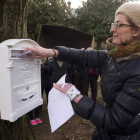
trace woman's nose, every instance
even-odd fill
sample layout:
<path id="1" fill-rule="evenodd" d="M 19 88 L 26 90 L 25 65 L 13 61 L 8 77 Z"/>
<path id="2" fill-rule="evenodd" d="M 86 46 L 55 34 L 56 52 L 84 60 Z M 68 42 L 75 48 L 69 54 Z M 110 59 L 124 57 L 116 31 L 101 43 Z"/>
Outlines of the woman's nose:
<path id="1" fill-rule="evenodd" d="M 111 26 L 110 31 L 110 33 L 112 33 L 116 31 L 114 26 Z"/>

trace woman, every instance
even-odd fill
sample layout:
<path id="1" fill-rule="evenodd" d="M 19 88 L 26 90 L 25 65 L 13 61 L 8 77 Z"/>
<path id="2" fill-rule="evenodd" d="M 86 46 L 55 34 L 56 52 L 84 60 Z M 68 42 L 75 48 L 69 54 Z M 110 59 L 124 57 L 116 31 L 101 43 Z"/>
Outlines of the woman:
<path id="1" fill-rule="evenodd" d="M 97 126 L 97 131 L 93 135 L 93 140 L 100 139 L 98 140 L 103 140 L 103 136 L 107 140 L 140 140 L 140 114 L 139 116 L 140 108 L 140 7 L 140 2 L 127 2 L 119 7 L 115 14 L 115 18 L 114 22 L 111 27 L 110 31 L 113 35 L 113 37 L 107 40 L 107 51 L 99 51 L 99 56 L 97 51 L 89 51 L 79 50 L 62 47 L 55 47 L 55 50 L 41 48 L 39 47 L 30 48 L 26 48 L 24 52 L 31 50 L 37 55 L 30 55 L 30 57 L 35 58 L 44 58 L 50 56 L 56 57 L 60 60 L 65 61 L 79 65 L 83 67 L 87 67 L 98 68 L 99 65 L 101 69 L 101 90 L 103 97 L 106 106 L 98 104 L 93 100 L 87 97 L 82 95 L 71 84 L 63 85 L 63 89 L 60 85 L 54 84 L 54 87 L 59 90 L 66 94 L 72 100 L 77 103 L 77 108 L 76 106 L 75 112 L 80 116 L 91 121 L 95 125 Z"/>

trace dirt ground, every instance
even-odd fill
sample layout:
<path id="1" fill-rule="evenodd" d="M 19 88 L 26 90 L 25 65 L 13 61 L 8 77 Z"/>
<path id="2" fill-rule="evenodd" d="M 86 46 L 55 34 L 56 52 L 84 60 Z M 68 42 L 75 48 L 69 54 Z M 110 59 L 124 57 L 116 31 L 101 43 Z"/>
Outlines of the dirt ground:
<path id="1" fill-rule="evenodd" d="M 50 125 L 49 120 L 46 104 L 46 100 L 45 93 L 43 97 L 44 101 L 43 108 L 39 116 L 40 119 L 42 119 L 43 123 L 35 125 L 36 126 L 31 126 L 36 139 L 37 140 L 90 140 L 92 136 L 93 131 L 95 127 L 94 125 L 90 123 L 90 121 L 84 119 L 75 114 L 73 117 L 72 117 L 64 124 L 53 133 L 51 133 Z M 102 98 L 99 86 L 99 81 L 98 83 L 98 91 L 97 102 L 100 103 L 102 102 Z M 76 104 L 72 102 L 73 108 L 75 108 Z M 89 98 L 90 96 L 90 88 L 89 90 Z M 34 140 L 33 136 L 32 135 L 33 140 Z"/>

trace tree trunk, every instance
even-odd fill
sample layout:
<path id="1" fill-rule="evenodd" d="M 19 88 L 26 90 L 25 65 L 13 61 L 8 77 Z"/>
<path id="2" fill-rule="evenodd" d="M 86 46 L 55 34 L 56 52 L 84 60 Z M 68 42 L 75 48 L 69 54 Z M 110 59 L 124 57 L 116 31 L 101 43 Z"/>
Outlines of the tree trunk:
<path id="1" fill-rule="evenodd" d="M 7 39 L 22 38 L 27 38 L 27 18 L 28 2 L 30 0 L 0 0 L 0 36 L 0 42 L 1 42 Z"/>
<path id="2" fill-rule="evenodd" d="M 103 40 L 101 39 L 97 39 L 97 50 L 99 50 L 101 46 L 101 44 Z"/>
<path id="3" fill-rule="evenodd" d="M 0 42 L 1 42 L 8 39 L 20 38 L 27 38 L 27 16 L 28 4 L 29 0 L 0 0 Z M 28 140 L 32 137 L 29 130 L 28 125 L 29 121 L 27 119 L 25 115 L 24 116 L 18 119 L 17 121 L 13 122 L 5 121 L 0 119 L 0 140 Z M 2 80 L 1 78 L 0 80 Z M 2 92 L 1 90 L 0 92 Z"/>

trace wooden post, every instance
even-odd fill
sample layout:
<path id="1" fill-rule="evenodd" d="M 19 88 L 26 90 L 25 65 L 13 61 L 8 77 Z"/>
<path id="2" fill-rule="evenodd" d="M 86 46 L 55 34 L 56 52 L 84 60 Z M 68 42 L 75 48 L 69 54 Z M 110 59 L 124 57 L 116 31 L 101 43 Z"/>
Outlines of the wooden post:
<path id="1" fill-rule="evenodd" d="M 94 51 L 95 47 L 94 36 L 94 35 L 93 34 L 92 44 L 91 42 L 91 47 Z"/>

